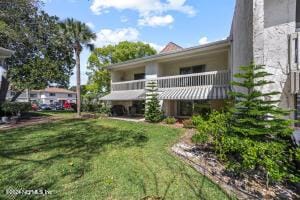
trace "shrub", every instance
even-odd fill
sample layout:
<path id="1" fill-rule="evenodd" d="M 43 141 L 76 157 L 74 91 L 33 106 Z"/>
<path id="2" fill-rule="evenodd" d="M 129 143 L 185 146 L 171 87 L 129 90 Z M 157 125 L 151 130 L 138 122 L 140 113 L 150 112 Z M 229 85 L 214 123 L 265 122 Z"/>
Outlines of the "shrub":
<path id="1" fill-rule="evenodd" d="M 111 113 L 111 107 L 106 105 L 102 105 L 99 109 L 99 113 L 108 115 L 109 114 Z"/>
<path id="2" fill-rule="evenodd" d="M 195 125 L 194 125 L 192 120 L 190 119 L 186 119 L 188 120 L 184 120 L 183 123 L 183 127 L 188 129 L 195 128 Z"/>
<path id="3" fill-rule="evenodd" d="M 167 124 L 175 124 L 176 123 L 176 119 L 173 117 L 168 117 L 164 119 L 164 122 Z"/>
<path id="4" fill-rule="evenodd" d="M 205 121 L 202 116 L 198 115 L 196 115 L 192 117 L 192 119 L 193 125 L 197 127 L 200 123 L 201 124 Z"/>
<path id="5" fill-rule="evenodd" d="M 196 143 L 197 144 L 203 144 L 207 143 L 209 139 L 209 135 L 206 133 L 199 133 L 197 134 L 196 134 L 192 136 L 192 142 Z"/>
<path id="6" fill-rule="evenodd" d="M 295 158 L 297 162 L 300 162 L 300 148 L 299 147 L 295 149 Z"/>
<path id="7" fill-rule="evenodd" d="M 5 114 L 6 115 L 12 115 L 16 116 L 16 115 L 24 113 L 29 111 L 33 108 L 31 108 L 31 103 L 25 102 L 5 102 L 1 105 L 1 109 Z"/>
<path id="8" fill-rule="evenodd" d="M 147 88 L 148 92 L 147 95 L 146 108 L 145 117 L 146 121 L 152 122 L 153 123 L 157 123 L 161 121 L 162 119 L 162 114 L 158 98 L 157 87 L 157 83 L 154 81 L 147 83 Z"/>

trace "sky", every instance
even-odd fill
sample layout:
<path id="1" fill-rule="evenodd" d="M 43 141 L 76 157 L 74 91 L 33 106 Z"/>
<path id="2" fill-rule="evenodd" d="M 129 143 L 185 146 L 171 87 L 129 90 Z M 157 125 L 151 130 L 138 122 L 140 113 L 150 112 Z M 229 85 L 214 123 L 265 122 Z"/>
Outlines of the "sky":
<path id="1" fill-rule="evenodd" d="M 86 23 L 97 35 L 97 39 L 93 42 L 98 48 L 110 44 L 116 44 L 122 41 L 140 41 L 148 43 L 159 52 L 168 42 L 173 42 L 183 47 L 190 47 L 208 43 L 226 38 L 229 34 L 235 5 L 235 0 L 44 0 L 45 4 L 43 8 L 48 14 L 57 16 L 62 20 L 69 18 L 73 18 Z M 86 48 L 81 55 L 81 78 L 82 84 L 86 84 L 88 79 L 86 65 L 90 53 Z M 70 86 L 75 85 L 75 74 L 70 78 Z"/>

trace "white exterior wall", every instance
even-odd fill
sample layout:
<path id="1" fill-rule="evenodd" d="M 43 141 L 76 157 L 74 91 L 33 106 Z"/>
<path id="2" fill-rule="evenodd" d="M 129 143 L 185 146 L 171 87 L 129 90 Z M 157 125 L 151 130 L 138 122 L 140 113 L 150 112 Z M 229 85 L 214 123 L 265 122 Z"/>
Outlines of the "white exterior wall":
<path id="1" fill-rule="evenodd" d="M 264 92 L 277 91 L 282 93 L 276 98 L 281 100 L 279 106 L 285 108 L 294 109 L 293 97 L 290 93 L 290 89 L 288 77 L 289 70 L 289 66 L 288 62 L 289 54 L 288 38 L 289 34 L 294 33 L 296 29 L 296 0 L 237 0 L 236 8 L 232 26 L 232 68 L 233 73 L 239 72 L 238 67 L 242 65 L 249 65 L 252 61 L 256 64 L 260 64 L 265 65 L 266 70 L 274 75 L 268 78 L 276 83 L 261 88 Z"/>
<path id="2" fill-rule="evenodd" d="M 37 92 L 31 91 L 30 94 L 35 94 L 38 96 L 36 97 L 30 97 L 31 102 L 32 101 L 36 101 L 45 104 L 50 104 L 52 99 L 53 101 L 53 103 L 58 102 L 60 101 L 58 100 L 65 100 L 70 102 L 71 103 L 76 103 L 76 94 L 72 94 L 72 97 L 68 97 L 68 93 L 55 93 L 56 95 L 55 97 L 51 97 L 48 92 Z M 27 90 L 20 95 L 16 101 L 19 102 L 28 102 L 28 95 Z M 7 98 L 8 100 L 12 98 L 11 91 L 8 91 Z"/>
<path id="3" fill-rule="evenodd" d="M 263 63 L 268 71 L 275 75 L 269 78 L 276 83 L 263 88 L 263 91 L 269 91 L 276 90 L 282 93 L 278 97 L 281 101 L 279 105 L 284 108 L 294 109 L 294 97 L 290 93 L 290 82 L 288 78 L 289 72 L 289 51 L 288 38 L 289 34 L 294 33 L 296 29 L 296 0 L 265 0 L 264 5 L 264 28 L 263 32 L 264 40 L 263 59 Z M 257 53 L 261 54 L 260 52 Z"/>
<path id="4" fill-rule="evenodd" d="M 55 92 L 56 96 L 50 96 L 50 93 L 46 92 L 44 92 L 39 95 L 41 96 L 40 99 L 41 99 L 43 103 L 48 104 L 50 104 L 52 99 L 53 102 L 59 102 L 59 100 L 66 100 L 71 102 L 69 103 L 76 103 L 76 94 L 72 94 L 72 97 L 68 97 L 68 94 L 66 93 L 56 93 Z"/>

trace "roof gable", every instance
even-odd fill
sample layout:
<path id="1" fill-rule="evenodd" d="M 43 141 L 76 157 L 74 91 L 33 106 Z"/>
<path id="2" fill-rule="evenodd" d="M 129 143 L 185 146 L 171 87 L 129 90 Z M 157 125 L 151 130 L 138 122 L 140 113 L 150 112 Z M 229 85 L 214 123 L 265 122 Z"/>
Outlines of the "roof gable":
<path id="1" fill-rule="evenodd" d="M 178 51 L 183 49 L 182 47 L 172 42 L 169 42 L 160 53 L 165 53 L 169 52 Z"/>

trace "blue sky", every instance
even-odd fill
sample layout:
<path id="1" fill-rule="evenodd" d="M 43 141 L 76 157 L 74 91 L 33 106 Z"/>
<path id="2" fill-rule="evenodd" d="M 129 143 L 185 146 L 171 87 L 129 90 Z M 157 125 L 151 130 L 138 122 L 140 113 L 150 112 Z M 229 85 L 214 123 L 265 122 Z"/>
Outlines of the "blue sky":
<path id="1" fill-rule="evenodd" d="M 50 14 L 55 15 L 63 19 L 72 17 L 88 24 L 97 35 L 96 46 L 101 46 L 109 44 L 115 44 L 123 40 L 136 41 L 141 41 L 151 44 L 155 49 L 159 50 L 170 41 L 174 42 L 183 47 L 190 47 L 226 38 L 229 34 L 234 8 L 235 0 L 141 0 L 45 0 L 44 10 Z M 81 72 L 83 85 L 87 82 L 86 69 L 86 63 L 90 51 L 84 50 L 81 56 Z M 75 77 L 71 76 L 70 85 L 75 85 Z"/>

